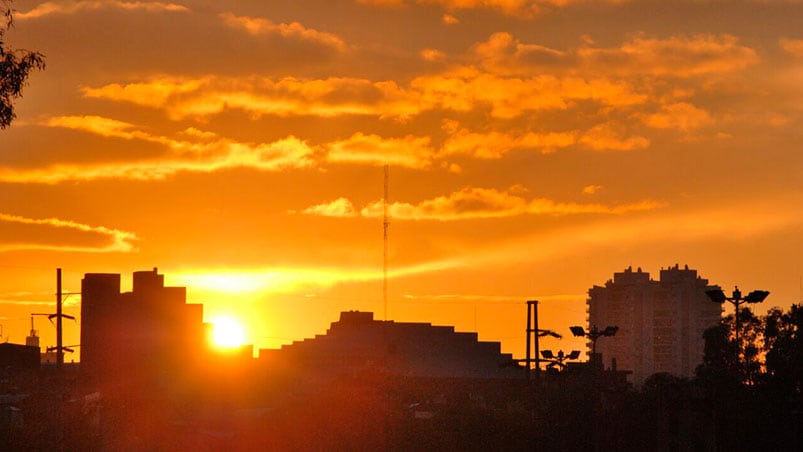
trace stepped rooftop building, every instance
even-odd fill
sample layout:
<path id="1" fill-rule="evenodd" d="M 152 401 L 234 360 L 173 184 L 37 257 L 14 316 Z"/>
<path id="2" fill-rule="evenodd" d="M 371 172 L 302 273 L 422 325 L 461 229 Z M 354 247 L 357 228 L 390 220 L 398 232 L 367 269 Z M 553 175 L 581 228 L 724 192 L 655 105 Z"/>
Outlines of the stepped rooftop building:
<path id="1" fill-rule="evenodd" d="M 501 353 L 501 344 L 497 342 L 479 342 L 477 333 L 457 332 L 450 326 L 434 326 L 428 323 L 409 323 L 374 320 L 372 312 L 341 312 L 339 321 L 332 323 L 326 334 L 287 345 L 278 350 L 260 350 L 260 360 L 267 364 L 281 363 L 289 366 L 311 370 L 327 375 L 350 374 L 368 369 L 377 369 L 396 375 L 425 378 L 522 378 L 523 371 L 515 366 L 512 355 Z"/>
<path id="2" fill-rule="evenodd" d="M 164 287 L 164 276 L 155 269 L 151 271 L 139 271 L 133 273 L 133 291 L 121 294 L 121 279 L 119 274 L 90 273 L 85 275 L 82 281 L 81 330 L 81 369 L 85 376 L 95 382 L 124 386 L 132 384 L 168 382 L 191 367 L 195 353 L 204 342 L 203 305 L 186 303 L 186 289 L 182 287 Z"/>
<path id="3" fill-rule="evenodd" d="M 602 338 L 597 342 L 596 349 L 606 363 L 615 363 L 618 368 L 632 371 L 633 382 L 638 385 L 653 373 L 666 372 L 679 376 L 691 377 L 702 360 L 704 347 L 703 333 L 705 329 L 718 324 L 722 313 L 722 306 L 709 300 L 704 291 L 718 287 L 708 285 L 708 281 L 700 277 L 695 270 L 676 266 L 660 270 L 660 280 L 651 280 L 649 273 L 628 268 L 618 273 L 603 286 L 593 286 L 588 293 L 589 326 L 602 329 L 608 326 L 620 327 L 615 336 Z"/>

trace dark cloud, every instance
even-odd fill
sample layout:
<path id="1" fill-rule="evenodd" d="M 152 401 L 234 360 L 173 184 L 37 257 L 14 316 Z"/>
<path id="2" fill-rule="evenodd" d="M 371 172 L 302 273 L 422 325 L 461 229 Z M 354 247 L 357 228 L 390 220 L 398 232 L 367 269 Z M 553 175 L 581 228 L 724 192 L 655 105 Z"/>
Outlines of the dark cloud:
<path id="1" fill-rule="evenodd" d="M 37 250 L 99 252 L 128 252 L 133 250 L 133 242 L 137 237 L 131 233 L 107 228 L 100 226 L 90 226 L 70 221 L 53 218 L 35 219 L 0 212 L 0 251 L 19 250 Z"/>

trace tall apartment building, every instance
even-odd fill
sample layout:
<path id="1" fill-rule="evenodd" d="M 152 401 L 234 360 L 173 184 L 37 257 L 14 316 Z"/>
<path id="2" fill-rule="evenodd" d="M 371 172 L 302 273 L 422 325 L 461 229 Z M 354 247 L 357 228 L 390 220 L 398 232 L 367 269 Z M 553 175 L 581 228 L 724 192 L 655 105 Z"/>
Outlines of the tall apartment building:
<path id="1" fill-rule="evenodd" d="M 633 382 L 638 385 L 653 373 L 666 372 L 679 376 L 691 377 L 702 360 L 704 346 L 703 333 L 705 329 L 718 324 L 722 314 L 722 306 L 709 300 L 704 291 L 717 287 L 708 285 L 708 281 L 686 266 L 682 269 L 677 265 L 660 271 L 660 280 L 651 280 L 649 273 L 628 268 L 623 272 L 615 273 L 613 279 L 606 282 L 604 286 L 594 286 L 588 291 L 589 327 L 619 326 L 616 336 L 600 338 L 595 347 L 607 365 L 615 360 L 617 368 L 632 371 Z"/>

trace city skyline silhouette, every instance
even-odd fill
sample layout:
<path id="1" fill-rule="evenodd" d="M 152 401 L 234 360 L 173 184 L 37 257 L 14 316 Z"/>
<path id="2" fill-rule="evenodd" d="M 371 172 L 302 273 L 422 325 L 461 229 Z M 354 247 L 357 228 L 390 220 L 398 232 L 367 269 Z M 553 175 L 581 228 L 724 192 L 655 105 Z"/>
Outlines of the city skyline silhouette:
<path id="1" fill-rule="evenodd" d="M 243 6 L 213 6 L 190 2 L 74 3 L 50 7 L 47 2 L 15 2 L 14 27 L 5 35 L 10 45 L 43 53 L 48 68 L 32 73 L 22 97 L 15 101 L 17 120 L 0 135 L 0 256 L 0 307 L 6 332 L 16 342 L 27 336 L 29 306 L 52 306 L 52 268 L 63 267 L 68 290 L 75 291 L 84 272 L 123 273 L 159 266 L 175 286 L 186 286 L 210 317 L 237 317 L 256 347 L 275 347 L 318 333 L 341 311 L 353 309 L 383 313 L 398 321 L 430 321 L 480 333 L 482 340 L 502 341 L 506 351 L 519 353 L 522 331 L 512 340 L 509 325 L 518 325 L 520 300 L 539 299 L 543 318 L 573 325 L 583 321 L 587 288 L 623 268 L 636 265 L 653 271 L 686 262 L 726 289 L 736 285 L 769 288 L 782 308 L 800 299 L 802 269 L 796 257 L 803 248 L 799 138 L 799 84 L 792 83 L 801 64 L 801 38 L 793 18 L 800 5 L 744 2 L 723 9 L 712 3 L 684 2 L 670 9 L 634 2 L 552 4 L 531 0 L 493 3 L 401 2 L 394 7 L 373 2 L 280 1 Z M 389 166 L 387 268 L 387 310 L 383 304 L 383 166 Z M 52 330 L 42 327 L 43 338 L 52 342 Z M 74 316 L 76 295 L 65 304 Z"/>
<path id="2" fill-rule="evenodd" d="M 158 265 L 172 285 L 188 287 L 190 300 L 204 304 L 207 319 L 234 317 L 256 347 L 274 348 L 319 333 L 343 310 L 371 311 L 394 320 L 452 325 L 462 331 L 478 331 L 482 340 L 501 341 L 506 352 L 521 354 L 520 301 L 539 299 L 544 322 L 582 324 L 588 287 L 631 265 L 655 272 L 678 263 L 692 266 L 728 291 L 735 285 L 771 289 L 774 303 L 784 308 L 801 298 L 803 227 L 799 142 L 801 41 L 796 21 L 801 4 L 745 1 L 722 8 L 714 2 L 682 2 L 670 8 L 648 2 L 458 2 L 280 1 L 223 6 L 189 0 L 178 2 L 72 2 L 56 5 L 41 1 L 15 2 L 14 26 L 3 36 L 10 47 L 42 52 L 48 67 L 31 73 L 21 97 L 14 100 L 16 120 L 0 134 L 0 305 L 4 336 L 21 343 L 29 329 L 29 313 L 53 308 L 52 270 L 64 268 L 66 291 L 77 292 L 84 272 L 128 273 Z M 42 340 L 53 345 L 53 329 L 40 318 Z M 68 296 L 64 309 L 75 316 L 79 298 Z M 387 309 L 381 283 L 387 255 Z M 383 239 L 384 210 L 389 224 L 386 254 Z M 66 322 L 65 333 L 75 335 L 77 324 Z M 384 166 L 390 170 L 386 197 Z"/>
<path id="3" fill-rule="evenodd" d="M 662 270 L 658 281 L 639 269 L 628 268 L 590 290 L 588 326 L 570 326 L 572 335 L 587 339 L 588 361 L 578 362 L 581 351 L 562 352 L 539 348 L 540 338 L 562 336 L 538 322 L 538 300 L 527 300 L 527 357 L 522 360 L 501 352 L 501 343 L 478 340 L 478 333 L 458 332 L 454 327 L 376 319 L 372 312 L 344 311 L 325 333 L 275 349 L 262 349 L 254 359 L 251 344 L 224 352 L 212 345 L 202 305 L 187 303 L 185 287 L 168 286 L 157 268 L 132 273 L 132 291 L 121 292 L 121 274 L 87 272 L 81 282 L 81 362 L 40 366 L 37 347 L 0 343 L 0 446 L 11 448 L 88 450 L 141 448 L 184 451 L 188 447 L 237 450 L 316 450 L 326 448 L 505 450 L 558 447 L 562 450 L 672 448 L 748 450 L 767 444 L 777 450 L 795 450 L 803 441 L 798 425 L 802 320 L 799 303 L 785 312 L 774 307 L 766 316 L 757 316 L 744 307 L 738 316 L 721 316 L 722 302 L 760 304 L 770 292 L 756 289 L 743 297 L 737 288 L 730 297 L 689 268 L 676 266 Z M 64 296 L 57 269 L 57 298 Z M 535 344 L 535 360 L 530 358 L 530 339 Z M 618 323 L 598 328 L 597 321 Z"/>
<path id="4" fill-rule="evenodd" d="M 547 449 L 723 450 L 803 444 L 787 426 L 800 421 L 799 328 L 803 286 L 803 74 L 803 2 L 787 0 L 698 1 L 616 0 L 295 0 L 214 2 L 203 0 L 0 0 L 0 359 L 0 450 L 35 441 L 42 448 L 221 448 L 236 437 L 240 449 L 338 446 L 368 449 L 492 450 L 499 444 L 525 450 L 537 442 Z M 38 369 L 29 342 L 46 352 Z"/>

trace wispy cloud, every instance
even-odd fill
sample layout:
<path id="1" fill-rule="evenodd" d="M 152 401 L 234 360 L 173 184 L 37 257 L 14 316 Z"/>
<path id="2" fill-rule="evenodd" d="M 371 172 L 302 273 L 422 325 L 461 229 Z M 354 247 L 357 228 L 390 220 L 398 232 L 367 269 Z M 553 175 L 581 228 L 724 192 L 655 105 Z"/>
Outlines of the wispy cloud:
<path id="1" fill-rule="evenodd" d="M 37 219 L 3 213 L 0 213 L 0 231 L 4 232 L 0 237 L 0 251 L 23 250 L 40 250 L 94 252 L 131 252 L 135 250 L 133 243 L 137 238 L 134 233 L 109 228 L 101 226 L 92 226 L 68 220 L 53 218 Z"/>
<path id="2" fill-rule="evenodd" d="M 328 161 L 335 163 L 354 163 L 378 166 L 386 164 L 417 169 L 429 168 L 435 153 L 430 144 L 429 137 L 417 137 L 410 135 L 400 138 L 385 138 L 374 134 L 368 135 L 358 132 L 347 139 L 330 143 L 325 146 L 328 150 Z"/>
<path id="3" fill-rule="evenodd" d="M 708 34 L 680 35 L 661 38 L 639 34 L 617 46 L 609 47 L 598 47 L 589 42 L 582 46 L 560 50 L 547 47 L 534 43 L 524 43 L 509 32 L 493 33 L 486 41 L 477 43 L 473 49 L 474 58 L 480 66 L 493 73 L 513 75 L 532 74 L 547 70 L 553 73 L 593 74 L 597 77 L 615 77 L 655 76 L 683 78 L 735 72 L 760 62 L 756 50 L 741 44 L 736 36 L 725 34 Z"/>
<path id="4" fill-rule="evenodd" d="M 246 167 L 264 171 L 278 171 L 290 168 L 303 168 L 313 165 L 315 150 L 305 142 L 293 136 L 267 143 L 243 143 L 224 138 L 212 133 L 190 128 L 183 131 L 178 138 L 152 134 L 138 129 L 133 124 L 108 118 L 95 116 L 61 116 L 48 119 L 41 124 L 48 127 L 64 128 L 83 131 L 101 136 L 126 140 L 139 140 L 163 145 L 168 152 L 159 158 L 144 160 L 118 161 L 113 163 L 63 163 L 41 168 L 22 169 L 18 168 L 0 168 L 0 181 L 17 182 L 56 183 L 69 180 L 88 180 L 112 178 L 145 180 L 165 178 L 179 172 L 211 172 L 229 168 Z"/>
<path id="5" fill-rule="evenodd" d="M 685 102 L 680 102 L 662 106 L 659 112 L 648 114 L 644 114 L 642 117 L 645 124 L 654 128 L 665 129 L 672 128 L 687 131 L 701 127 L 713 123 L 713 118 L 707 111 Z"/>
<path id="6" fill-rule="evenodd" d="M 343 197 L 341 197 L 333 201 L 309 207 L 301 211 L 302 214 L 330 217 L 338 217 L 342 218 L 349 217 L 355 217 L 359 216 L 359 211 L 358 213 L 351 201 Z"/>
<path id="7" fill-rule="evenodd" d="M 565 50 L 558 50 L 520 41 L 508 33 L 497 33 L 474 46 L 467 65 L 453 65 L 440 71 L 414 77 L 405 82 L 349 77 L 316 78 L 221 77 L 181 78 L 161 75 L 145 82 L 113 83 L 97 87 L 83 87 L 86 97 L 128 102 L 164 110 L 172 119 L 201 118 L 239 109 L 253 115 L 340 117 L 352 115 L 404 119 L 432 111 L 471 112 L 489 111 L 492 118 L 503 119 L 519 118 L 526 114 L 584 108 L 586 112 L 609 116 L 612 110 L 625 111 L 655 103 L 669 114 L 682 113 L 690 122 L 675 124 L 675 128 L 694 127 L 693 122 L 702 120 L 700 108 L 692 112 L 690 102 L 678 103 L 676 92 L 694 92 L 679 85 L 677 80 L 727 74 L 745 69 L 759 61 L 756 51 L 741 44 L 735 36 L 706 34 L 657 38 L 638 35 L 617 46 L 602 48 L 589 44 Z M 254 19 L 226 16 L 227 20 L 246 30 L 274 30 L 275 26 Z M 426 48 L 421 53 L 422 58 L 433 61 L 450 58 L 440 51 Z M 668 123 L 666 119 L 656 116 L 649 121 L 656 126 Z M 654 77 L 673 79 L 664 83 L 654 83 Z"/>
<path id="8" fill-rule="evenodd" d="M 232 140 L 207 131 L 190 127 L 170 137 L 145 131 L 134 124 L 105 117 L 88 115 L 84 116 L 58 116 L 41 121 L 40 126 L 76 130 L 111 139 L 132 140 L 154 143 L 163 146 L 165 150 L 163 155 L 146 159 L 105 162 L 58 163 L 46 167 L 16 168 L 0 168 L 0 181 L 17 182 L 57 183 L 68 180 L 88 180 L 110 178 L 147 180 L 164 178 L 179 172 L 210 172 L 237 167 L 250 168 L 262 171 L 278 171 L 311 167 L 326 163 L 382 166 L 386 164 L 414 169 L 428 169 L 436 157 L 437 151 L 430 144 L 430 138 L 409 135 L 397 138 L 388 138 L 373 134 L 356 133 L 348 138 L 312 145 L 293 136 L 267 143 L 245 143 Z"/>
<path id="9" fill-rule="evenodd" d="M 547 153 L 573 147 L 595 151 L 634 151 L 651 146 L 650 129 L 672 129 L 685 133 L 715 124 L 722 118 L 710 112 L 705 102 L 694 99 L 694 75 L 723 74 L 739 70 L 757 62 L 756 52 L 729 35 L 676 36 L 660 39 L 638 35 L 621 44 L 599 49 L 591 40 L 576 48 L 558 50 L 519 41 L 509 33 L 498 33 L 472 47 L 467 63 L 398 81 L 352 77 L 314 78 L 210 75 L 198 77 L 156 75 L 145 81 L 84 86 L 81 93 L 88 98 L 130 103 L 162 111 L 175 122 L 190 122 L 200 127 L 216 115 L 242 111 L 257 120 L 263 116 L 365 119 L 369 117 L 391 120 L 381 126 L 386 136 L 354 128 L 327 141 L 311 144 L 294 136 L 268 143 L 246 143 L 194 128 L 171 134 L 115 118 L 92 115 L 51 117 L 43 125 L 82 131 L 107 138 L 160 144 L 166 150 L 162 156 L 105 163 L 60 163 L 38 168 L 0 168 L 0 182 L 54 182 L 105 178 L 160 179 L 182 171 L 211 172 L 228 168 L 247 167 L 265 171 L 306 168 L 324 164 L 391 165 L 420 170 L 442 167 L 458 171 L 462 162 L 447 162 L 447 158 L 503 159 L 510 151 L 523 150 Z M 220 16 L 231 26 L 253 34 L 275 34 L 340 46 L 340 37 L 297 26 L 284 27 L 264 19 L 227 14 Z M 479 115 L 488 119 L 479 131 L 441 118 L 446 125 L 440 132 L 428 133 L 412 127 L 392 135 L 390 125 L 408 124 L 433 113 L 474 123 Z M 528 120 L 534 114 L 544 118 L 564 112 L 578 112 L 577 122 Z M 638 78 L 675 77 L 651 85 Z M 431 48 L 427 58 L 446 58 Z M 599 72 L 593 76 L 585 67 L 594 66 Z M 553 71 L 535 70 L 549 67 L 560 68 Z M 664 55 L 668 61 L 653 55 Z"/>
<path id="10" fill-rule="evenodd" d="M 457 126 L 448 120 L 444 127 L 450 134 L 441 147 L 439 156 L 465 155 L 480 159 L 500 159 L 510 152 L 517 149 L 532 150 L 546 154 L 572 146 L 579 145 L 598 151 L 626 151 L 645 148 L 651 143 L 647 138 L 636 135 L 628 135 L 624 126 L 609 122 L 596 125 L 585 131 L 577 130 L 545 133 L 529 132 L 521 134 L 495 131 L 479 133 Z"/>
<path id="11" fill-rule="evenodd" d="M 613 123 L 599 124 L 586 131 L 538 133 L 532 132 L 516 135 L 496 131 L 480 133 L 463 128 L 455 121 L 445 121 L 443 126 L 448 135 L 440 146 L 433 145 L 429 136 L 406 135 L 401 137 L 388 137 L 357 132 L 349 137 L 321 143 L 311 144 L 292 135 L 272 142 L 241 142 L 207 131 L 191 127 L 169 135 L 155 133 L 132 123 L 102 116 L 87 115 L 83 116 L 57 116 L 42 120 L 39 126 L 74 130 L 114 140 L 138 141 L 160 145 L 164 150 L 159 156 L 120 158 L 110 161 L 58 162 L 46 166 L 18 167 L 0 167 L 0 181 L 16 183 L 57 183 L 70 180 L 119 179 L 149 180 L 163 179 L 179 172 L 213 172 L 233 168 L 247 168 L 270 172 L 337 164 L 381 166 L 388 165 L 418 170 L 428 170 L 436 167 L 455 172 L 460 168 L 446 159 L 457 155 L 480 159 L 499 159 L 517 148 L 545 153 L 576 145 L 598 151 L 622 151 L 645 148 L 651 144 L 647 138 L 627 134 L 626 127 Z"/>
<path id="12" fill-rule="evenodd" d="M 779 40 L 779 44 L 782 49 L 792 55 L 798 58 L 803 58 L 803 39 L 795 39 L 783 38 Z"/>
<path id="13" fill-rule="evenodd" d="M 228 78 L 224 77 L 209 77 L 198 79 L 155 78 L 151 81 L 126 84 L 111 84 L 96 88 L 84 87 L 83 92 L 88 97 L 128 102 L 163 109 L 173 118 L 200 117 L 218 114 L 228 110 L 241 110 L 258 115 L 335 117 L 349 115 L 368 115 L 380 117 L 403 118 L 434 110 L 448 110 L 462 112 L 488 108 L 495 118 L 513 118 L 529 112 L 555 109 L 562 110 L 570 108 L 577 101 L 593 101 L 607 107 L 626 107 L 644 103 L 648 97 L 636 91 L 627 83 L 598 78 L 590 79 L 544 75 L 529 77 L 502 77 L 470 67 L 458 67 L 438 74 L 416 77 L 404 87 L 391 80 L 377 81 L 355 78 L 303 79 L 289 77 L 277 80 L 255 77 Z"/>
<path id="14" fill-rule="evenodd" d="M 220 16 L 224 23 L 231 27 L 243 30 L 250 34 L 255 36 L 266 35 L 278 35 L 285 38 L 294 39 L 311 42 L 330 47 L 342 52 L 347 50 L 347 46 L 343 39 L 332 33 L 324 32 L 308 28 L 298 22 L 284 23 L 275 23 L 267 19 L 255 17 L 243 16 L 238 16 L 231 13 L 222 13 Z"/>
<path id="15" fill-rule="evenodd" d="M 460 23 L 460 21 L 458 18 L 451 14 L 443 14 L 442 18 L 442 22 L 447 25 L 455 25 Z"/>
<path id="16" fill-rule="evenodd" d="M 678 245 L 700 243 L 710 245 L 713 241 L 738 242 L 792 228 L 800 228 L 803 224 L 803 216 L 800 212 L 782 207 L 799 203 L 800 195 L 796 194 L 771 203 L 761 200 L 752 200 L 716 209 L 689 210 L 683 211 L 664 210 L 636 217 L 605 217 L 593 222 L 584 222 L 573 227 L 560 228 L 525 236 L 514 237 L 502 243 L 495 242 L 486 246 L 468 248 L 445 259 L 431 261 L 417 266 L 434 272 L 462 268 L 480 268 L 491 265 L 512 265 L 523 262 L 532 263 L 544 262 L 579 253 L 597 253 L 601 249 L 612 249 L 658 243 Z M 739 216 L 746 208 L 755 214 L 736 223 L 731 219 Z"/>
<path id="17" fill-rule="evenodd" d="M 586 78 L 570 76 L 537 75 L 525 77 L 509 77 L 487 72 L 471 67 L 460 67 L 438 74 L 418 77 L 411 81 L 408 92 L 423 110 L 432 110 L 436 109 L 466 112 L 481 108 L 488 108 L 492 117 L 504 119 L 514 118 L 530 112 L 569 109 L 576 101 L 592 101 L 607 107 L 628 107 L 643 103 L 647 100 L 646 95 L 640 93 L 627 83 L 609 80 L 604 78 Z"/>
<path id="18" fill-rule="evenodd" d="M 388 7 L 396 7 L 408 4 L 437 4 L 448 10 L 483 9 L 495 10 L 507 15 L 528 18 L 532 17 L 545 8 L 559 8 L 578 3 L 582 3 L 589 0 L 355 0 L 359 3 Z M 622 3 L 629 0 L 600 0 L 604 3 Z"/>
<path id="19" fill-rule="evenodd" d="M 604 188 L 604 186 L 596 184 L 592 184 L 592 185 L 583 186 L 582 193 L 587 195 L 591 195 L 595 194 Z"/>
<path id="20" fill-rule="evenodd" d="M 165 110 L 172 118 L 203 117 L 231 110 L 245 111 L 253 115 L 304 116 L 332 117 L 350 115 L 368 115 L 396 117 L 417 114 L 420 110 L 413 99 L 392 81 L 373 82 L 367 79 L 351 78 L 304 79 L 287 77 L 276 80 L 263 77 L 232 77 L 210 76 L 196 79 L 183 79 L 175 77 L 154 77 L 151 81 L 122 84 L 109 84 L 96 88 L 84 87 L 83 92 L 86 97 L 128 102 Z"/>
<path id="21" fill-rule="evenodd" d="M 509 191 L 483 188 L 467 187 L 456 192 L 416 203 L 391 202 L 387 206 L 390 216 L 396 220 L 423 220 L 452 221 L 489 218 L 500 218 L 524 215 L 617 214 L 634 211 L 653 210 L 665 206 L 663 202 L 651 201 L 643 201 L 629 204 L 613 205 L 561 202 L 543 198 L 528 199 Z M 383 216 L 383 204 L 381 200 L 367 205 L 358 211 L 348 199 L 340 198 L 334 201 L 313 206 L 302 210 L 302 214 L 351 217 L 359 215 L 363 217 L 375 218 Z"/>
<path id="22" fill-rule="evenodd" d="M 533 149 L 539 152 L 547 153 L 576 144 L 578 132 L 560 132 L 540 133 L 530 132 L 520 135 L 513 135 L 501 132 L 476 133 L 463 128 L 451 134 L 444 143 L 441 150 L 442 155 L 467 155 L 481 159 L 497 159 L 501 158 L 514 149 Z"/>
<path id="23" fill-rule="evenodd" d="M 150 107 L 163 107 L 170 101 L 183 94 L 195 92 L 208 82 L 208 78 L 192 79 L 185 79 L 177 77 L 163 76 L 156 77 L 149 81 L 128 83 L 124 84 L 114 83 L 108 84 L 98 88 L 82 87 L 81 89 L 85 97 L 127 102 Z"/>
<path id="24" fill-rule="evenodd" d="M 447 55 L 443 52 L 436 49 L 429 48 L 422 50 L 419 54 L 422 59 L 433 62 L 446 59 Z"/>
<path id="25" fill-rule="evenodd" d="M 624 125 L 612 122 L 608 122 L 594 126 L 580 137 L 579 141 L 593 150 L 600 151 L 629 151 L 647 148 L 650 144 L 650 140 L 645 137 L 637 135 L 627 136 Z"/>
<path id="26" fill-rule="evenodd" d="M 740 44 L 738 38 L 732 35 L 697 34 L 688 36 L 675 36 L 663 39 L 641 36 L 636 37 L 616 48 L 596 48 L 591 46 L 578 49 L 577 52 L 583 63 L 598 70 L 602 69 L 608 73 L 635 74 L 647 74 L 657 76 L 668 76 L 684 78 L 704 75 L 729 73 L 744 69 L 759 62 L 759 56 L 755 50 Z"/>
<path id="27" fill-rule="evenodd" d="M 190 10 L 185 6 L 173 3 L 137 1 L 97 0 L 85 0 L 71 1 L 67 0 L 56 2 L 46 2 L 41 4 L 26 12 L 20 12 L 15 14 L 15 19 L 20 20 L 34 19 L 52 15 L 75 14 L 79 12 L 112 9 L 127 11 L 166 12 L 185 12 Z"/>
<path id="28" fill-rule="evenodd" d="M 445 259 L 425 261 L 392 269 L 388 274 L 391 278 L 420 274 L 445 272 L 457 269 L 478 268 L 489 265 L 512 265 L 524 262 L 537 263 L 580 252 L 587 253 L 600 248 L 616 248 L 654 243 L 677 244 L 718 241 L 737 241 L 803 225 L 803 214 L 778 207 L 798 204 L 801 196 L 795 195 L 767 204 L 765 200 L 747 203 L 747 208 L 758 213 L 738 222 L 730 221 L 746 208 L 745 203 L 714 209 L 680 211 L 664 210 L 636 217 L 606 216 L 592 222 L 583 222 L 575 226 L 549 230 L 479 247 L 467 247 Z M 381 270 L 365 268 L 349 268 L 309 269 L 300 267 L 232 270 L 221 272 L 236 280 L 217 283 L 208 275 L 221 275 L 219 270 L 196 270 L 178 273 L 178 281 L 184 285 L 209 289 L 236 286 L 275 292 L 297 290 L 309 287 L 326 287 L 341 283 L 378 280 L 382 278 Z M 504 303 L 512 300 L 518 303 L 530 296 L 445 295 L 405 295 L 406 300 L 426 299 L 440 301 L 486 301 Z M 584 294 L 570 295 L 538 296 L 541 301 L 584 300 Z"/>
<path id="29" fill-rule="evenodd" d="M 522 42 L 509 32 L 495 32 L 487 40 L 476 43 L 473 47 L 473 58 L 481 67 L 491 72 L 502 74 L 515 74 L 530 73 L 539 68 L 551 67 L 555 69 L 563 69 L 569 65 L 576 64 L 571 51 L 563 51 L 536 44 Z"/>
<path id="30" fill-rule="evenodd" d="M 127 140 L 136 139 L 166 143 L 170 141 L 136 129 L 134 124 L 129 123 L 110 118 L 91 115 L 83 116 L 59 116 L 48 119 L 43 125 L 50 127 L 66 128 L 67 129 L 80 130 L 105 137 L 119 138 Z"/>
<path id="31" fill-rule="evenodd" d="M 38 292 L 10 292 L 0 293 L 0 304 L 5 304 L 31 306 L 49 306 L 55 308 L 55 304 L 52 291 Z M 75 294 L 75 296 L 65 297 L 62 302 L 64 308 L 80 307 L 80 294 Z M 0 320 L 12 320 L 12 318 L 6 317 L 0 317 Z"/>

